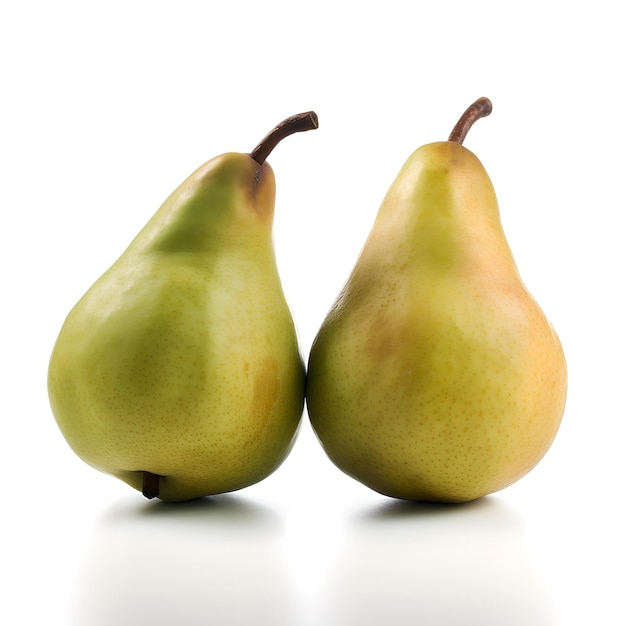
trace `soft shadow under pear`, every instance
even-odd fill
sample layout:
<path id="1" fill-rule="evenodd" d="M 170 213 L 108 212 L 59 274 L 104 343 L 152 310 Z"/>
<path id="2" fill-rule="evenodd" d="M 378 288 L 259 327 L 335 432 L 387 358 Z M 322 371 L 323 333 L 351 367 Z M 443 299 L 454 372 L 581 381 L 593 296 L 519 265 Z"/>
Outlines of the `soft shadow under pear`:
<path id="1" fill-rule="evenodd" d="M 523 518 L 505 503 L 493 496 L 462 505 L 421 504 L 392 500 L 380 507 L 364 512 L 351 520 L 341 548 L 329 576 L 324 597 L 324 614 L 319 616 L 329 626 L 378 626 L 382 624 L 404 625 L 425 624 L 429 626 L 503 626 L 546 626 L 553 623 L 550 597 L 538 574 L 525 541 Z"/>
<path id="2" fill-rule="evenodd" d="M 72 626 L 134 626 L 145 623 L 154 626 L 222 624 L 237 626 L 252 623 L 271 626 L 289 625 L 292 620 L 293 600 L 288 573 L 281 551 L 282 523 L 274 513 L 237 496 L 228 495 L 177 504 L 126 499 L 106 510 L 96 525 L 92 539 L 79 572 L 71 607 Z"/>

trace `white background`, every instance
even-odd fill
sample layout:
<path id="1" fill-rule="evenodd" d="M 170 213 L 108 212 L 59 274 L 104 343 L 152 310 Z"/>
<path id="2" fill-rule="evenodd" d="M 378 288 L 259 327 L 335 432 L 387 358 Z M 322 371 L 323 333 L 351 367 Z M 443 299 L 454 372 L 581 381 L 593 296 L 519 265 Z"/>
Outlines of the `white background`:
<path id="1" fill-rule="evenodd" d="M 624 396 L 625 372 L 624 299 L 625 47 L 619 2 L 574 2 L 328 2 L 86 2 L 4 2 L 0 11 L 0 197 L 2 205 L 1 434 L 0 438 L 2 621 L 14 625 L 82 626 L 233 625 L 529 625 L 624 624 Z M 288 138 L 270 157 L 278 187 L 274 235 L 279 268 L 305 356 L 326 312 L 353 265 L 386 190 L 406 158 L 420 144 L 445 139 L 464 108 L 482 94 L 493 99 L 493 115 L 475 125 L 465 143 L 487 167 L 498 193 L 504 226 L 524 280 L 558 330 L 568 358 L 570 386 L 565 418 L 556 441 L 540 465 L 515 486 L 464 507 L 415 506 L 382 497 L 343 475 L 325 457 L 304 416 L 301 434 L 290 457 L 272 477 L 239 493 L 174 507 L 151 501 L 81 462 L 63 441 L 49 409 L 46 387 L 47 360 L 65 315 L 85 290 L 117 257 L 169 193 L 198 165 L 224 151 L 248 152 L 273 125 L 292 113 L 314 109 L 320 117 L 320 130 Z"/>

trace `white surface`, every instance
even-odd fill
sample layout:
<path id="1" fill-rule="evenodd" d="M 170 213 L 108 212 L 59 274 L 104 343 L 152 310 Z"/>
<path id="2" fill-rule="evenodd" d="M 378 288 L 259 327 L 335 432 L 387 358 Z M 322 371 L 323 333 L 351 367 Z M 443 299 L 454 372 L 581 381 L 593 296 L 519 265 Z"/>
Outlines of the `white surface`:
<path id="1" fill-rule="evenodd" d="M 2 202 L 1 447 L 3 622 L 16 625 L 113 626 L 222 624 L 363 626 L 383 624 L 559 626 L 624 624 L 624 400 L 624 113 L 623 66 L 626 52 L 618 3 L 523 2 L 518 9 L 496 2 L 289 3 L 285 2 L 60 2 L 4 3 L 0 9 L 1 100 L 0 195 Z M 477 123 L 465 143 L 484 162 L 498 192 L 505 229 L 524 279 L 562 336 L 569 364 L 570 390 L 562 431 L 544 461 L 517 485 L 469 506 L 451 508 L 402 504 L 375 494 L 334 469 L 314 439 L 305 413 L 301 435 L 288 461 L 267 481 L 236 494 L 176 507 L 147 501 L 118 481 L 95 472 L 72 454 L 57 429 L 47 402 L 46 369 L 53 342 L 68 309 L 104 269 L 109 266 L 173 188 L 204 161 L 224 151 L 249 151 L 271 126 L 291 113 L 315 109 L 321 129 L 288 139 L 270 158 L 278 183 L 275 240 L 280 271 L 306 356 L 317 328 L 353 264 L 389 184 L 408 155 L 422 143 L 444 139 L 465 107 L 482 94 L 493 99 L 493 116 Z"/>

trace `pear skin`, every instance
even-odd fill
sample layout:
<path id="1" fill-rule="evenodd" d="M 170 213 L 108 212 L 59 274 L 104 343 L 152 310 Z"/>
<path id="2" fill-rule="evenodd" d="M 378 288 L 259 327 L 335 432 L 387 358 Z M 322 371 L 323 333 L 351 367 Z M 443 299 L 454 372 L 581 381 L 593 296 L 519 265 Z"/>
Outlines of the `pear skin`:
<path id="1" fill-rule="evenodd" d="M 272 232 L 276 180 L 268 163 L 257 154 L 228 153 L 214 158 L 195 171 L 169 197 L 116 262 L 94 284 L 68 314 L 52 352 L 48 375 L 48 391 L 53 414 L 66 440 L 79 457 L 98 470 L 116 476 L 147 496 L 175 502 L 240 489 L 264 479 L 280 465 L 293 446 L 303 410 L 305 372 L 292 317 L 284 296 L 275 261 Z"/>
<path id="2" fill-rule="evenodd" d="M 306 398 L 311 424 L 328 457 L 345 473 L 384 495 L 415 501 L 464 502 L 498 491 L 520 479 L 540 461 L 556 436 L 566 404 L 567 374 L 563 350 L 555 331 L 523 283 L 503 231 L 494 186 L 478 158 L 458 141 L 451 140 L 424 145 L 410 156 L 385 196 L 368 238 L 350 276 L 316 336 L 309 357 Z"/>

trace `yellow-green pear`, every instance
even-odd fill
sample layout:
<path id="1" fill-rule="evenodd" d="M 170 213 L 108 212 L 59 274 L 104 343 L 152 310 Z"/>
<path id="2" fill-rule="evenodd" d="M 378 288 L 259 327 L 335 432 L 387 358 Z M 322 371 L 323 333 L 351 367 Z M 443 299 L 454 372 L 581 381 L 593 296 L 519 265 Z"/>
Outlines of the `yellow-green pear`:
<path id="1" fill-rule="evenodd" d="M 94 284 L 67 315 L 49 362 L 48 387 L 51 407 L 61 432 L 78 456 L 97 469 L 121 479 L 150 498 L 179 501 L 240 489 L 264 479 L 282 463 L 293 445 L 303 412 L 305 371 L 292 318 L 284 296 L 275 260 L 272 233 L 276 180 L 265 158 L 281 139 L 293 133 L 317 128 L 317 116 L 311 112 L 290 117 L 270 132 L 251 154 L 227 153 L 210 160 L 189 176 L 168 198 L 116 262 Z"/>
<path id="2" fill-rule="evenodd" d="M 311 348 L 307 378 L 307 408 L 314 431 L 330 459 L 345 473 L 382 494 L 412 501 L 467 502 L 509 486 L 530 471 L 546 453 L 560 426 L 566 399 L 567 375 L 563 350 L 554 330 L 522 282 L 502 228 L 495 192 L 489 177 L 479 159 L 461 144 L 474 121 L 491 113 L 491 101 L 482 97 L 466 110 L 447 141 L 425 145 L 411 154 L 387 193 L 353 271 L 323 323 Z"/>

